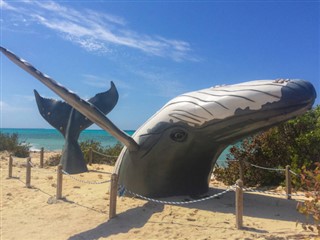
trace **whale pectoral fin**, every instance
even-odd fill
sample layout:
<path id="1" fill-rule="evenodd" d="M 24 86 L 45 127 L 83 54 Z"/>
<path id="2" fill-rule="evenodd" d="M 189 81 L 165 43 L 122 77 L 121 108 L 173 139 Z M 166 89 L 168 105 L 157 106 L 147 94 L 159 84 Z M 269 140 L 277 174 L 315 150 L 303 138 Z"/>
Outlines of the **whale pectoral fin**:
<path id="1" fill-rule="evenodd" d="M 58 130 L 65 136 L 68 122 L 69 115 L 72 108 L 71 106 L 64 102 L 52 99 L 42 97 L 35 89 L 34 91 L 35 97 L 39 111 L 43 118 L 51 125 Z"/>

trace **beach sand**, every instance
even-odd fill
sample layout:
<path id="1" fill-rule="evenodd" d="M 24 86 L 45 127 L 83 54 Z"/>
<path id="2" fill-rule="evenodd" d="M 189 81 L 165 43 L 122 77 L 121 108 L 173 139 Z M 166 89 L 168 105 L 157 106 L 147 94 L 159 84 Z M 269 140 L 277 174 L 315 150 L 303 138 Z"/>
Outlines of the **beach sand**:
<path id="1" fill-rule="evenodd" d="M 99 184 L 89 184 L 77 181 L 64 174 L 63 179 L 63 200 L 55 201 L 56 187 L 56 167 L 39 168 L 39 153 L 31 153 L 33 166 L 31 174 L 31 188 L 25 188 L 25 159 L 14 158 L 13 178 L 7 180 L 8 172 L 8 153 L 4 152 L 0 154 L 1 162 L 1 239 L 5 240 L 52 239 L 90 240 L 97 239 L 302 239 L 315 238 L 312 234 L 303 230 L 300 224 L 296 225 L 296 221 L 305 221 L 305 217 L 296 211 L 296 203 L 302 197 L 296 197 L 292 200 L 286 200 L 284 196 L 267 195 L 258 193 L 244 193 L 244 208 L 243 229 L 239 230 L 235 227 L 235 192 L 231 191 L 218 198 L 191 204 L 178 206 L 174 205 L 164 205 L 135 198 L 123 197 L 117 199 L 117 216 L 109 221 L 109 183 Z M 113 167 L 104 165 L 93 164 L 90 168 L 90 172 L 73 176 L 82 181 L 90 181 L 99 182 L 109 180 Z M 227 186 L 212 180 L 209 195 L 221 192 Z M 189 197 L 167 199 L 165 200 L 182 200 Z M 45 159 L 54 154 L 46 152 Z"/>

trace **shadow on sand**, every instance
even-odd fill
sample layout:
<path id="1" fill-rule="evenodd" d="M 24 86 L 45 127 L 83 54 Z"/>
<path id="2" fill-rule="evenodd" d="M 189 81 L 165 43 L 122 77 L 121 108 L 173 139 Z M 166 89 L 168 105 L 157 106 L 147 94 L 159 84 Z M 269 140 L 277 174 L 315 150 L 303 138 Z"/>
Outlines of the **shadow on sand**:
<path id="1" fill-rule="evenodd" d="M 82 239 L 91 240 L 98 239 L 102 237 L 104 238 L 121 233 L 125 233 L 134 228 L 140 228 L 144 226 L 148 221 L 153 214 L 159 212 L 163 211 L 164 207 L 163 205 L 150 202 L 147 202 L 142 206 L 132 209 L 126 211 L 121 213 L 114 218 L 106 222 L 99 225 L 95 228 L 75 235 L 70 237 L 69 240 L 77 240 Z"/>
<path id="2" fill-rule="evenodd" d="M 304 221 L 305 217 L 299 213 L 296 209 L 297 204 L 299 197 L 294 197 L 290 200 L 286 200 L 285 196 L 277 197 L 270 195 L 264 195 L 252 193 L 244 193 L 244 207 L 244 216 L 254 217 L 258 218 L 271 219 L 296 222 L 298 220 Z M 231 191 L 218 198 L 211 199 L 207 201 L 200 202 L 190 205 L 183 205 L 186 207 L 201 209 L 207 211 L 226 213 L 235 213 L 235 191 Z M 212 195 L 222 191 L 221 190 L 210 188 L 208 195 Z"/>
<path id="3" fill-rule="evenodd" d="M 142 206 L 128 210 L 119 214 L 113 219 L 101 224 L 93 229 L 75 235 L 70 237 L 69 240 L 74 240 L 85 239 L 91 240 L 114 235 L 121 233 L 125 233 L 134 228 L 141 228 L 146 224 L 153 214 L 163 211 L 165 205 L 151 202 L 147 202 Z M 271 195 L 264 195 L 249 193 L 244 193 L 244 227 L 245 225 L 245 217 L 251 217 L 269 219 L 295 222 L 299 221 L 304 223 L 305 217 L 296 211 L 297 200 L 288 200 L 284 198 L 274 197 Z M 207 211 L 233 214 L 235 211 L 235 191 L 231 191 L 217 198 L 191 204 L 181 205 L 183 207 Z M 260 233 L 264 233 L 268 231 L 261 229 L 249 228 L 245 227 L 242 230 Z M 187 197 L 181 197 L 179 198 L 168 198 L 163 200 L 170 201 L 178 201 L 185 200 Z M 220 192 L 223 190 L 217 189 L 210 189 L 207 195 L 212 195 Z M 160 222 L 158 223 L 167 224 L 164 222 Z M 174 222 L 170 222 L 170 224 L 175 224 Z"/>

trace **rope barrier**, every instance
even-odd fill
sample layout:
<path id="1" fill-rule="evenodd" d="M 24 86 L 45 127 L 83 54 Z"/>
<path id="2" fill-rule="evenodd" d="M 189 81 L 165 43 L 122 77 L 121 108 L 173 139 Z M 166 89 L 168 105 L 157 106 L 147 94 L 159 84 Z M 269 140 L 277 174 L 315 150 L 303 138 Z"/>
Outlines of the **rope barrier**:
<path id="1" fill-rule="evenodd" d="M 33 163 L 32 163 L 31 159 L 29 162 L 32 168 L 37 171 L 39 172 L 42 171 L 47 171 L 49 174 L 49 172 L 51 173 L 55 173 L 58 171 L 55 169 L 50 169 L 38 167 Z"/>
<path id="2" fill-rule="evenodd" d="M 162 204 L 181 205 L 190 204 L 204 201 L 215 198 L 227 193 L 228 192 L 234 190 L 235 186 L 234 184 L 233 186 L 229 186 L 227 189 L 222 192 L 209 196 L 204 198 L 190 201 L 185 201 L 181 202 L 175 201 L 167 201 L 155 199 L 143 196 L 139 194 L 133 192 L 123 187 L 120 188 L 124 188 L 124 190 L 123 194 L 125 194 L 125 192 L 127 192 L 135 196 L 143 199 L 146 200 Z"/>
<path id="3" fill-rule="evenodd" d="M 275 171 L 286 171 L 286 169 L 280 168 L 279 169 L 273 168 L 264 167 L 253 164 L 246 161 L 246 163 L 254 167 L 266 170 Z M 291 170 L 289 170 L 290 172 L 291 173 L 297 177 L 299 177 L 299 174 L 298 174 Z"/>
<path id="4" fill-rule="evenodd" d="M 290 194 L 282 193 L 278 193 L 267 191 L 258 190 L 250 188 L 243 188 L 244 191 L 249 192 L 254 192 L 263 193 L 271 195 L 286 196 L 305 196 L 305 194 Z"/>
<path id="5" fill-rule="evenodd" d="M 243 161 L 245 162 L 245 164 L 258 168 L 266 170 L 275 171 L 286 171 L 286 169 L 282 168 L 273 168 L 265 167 L 253 164 L 247 161 Z M 296 173 L 291 170 L 290 169 L 290 173 L 291 173 L 296 176 L 299 177 L 299 174 Z M 240 160 L 227 160 L 230 161 L 234 161 L 238 162 Z"/>
<path id="6" fill-rule="evenodd" d="M 162 204 L 177 205 L 183 205 L 196 203 L 201 202 L 215 198 L 223 195 L 231 191 L 235 191 L 236 219 L 236 225 L 239 230 L 243 227 L 243 192 L 255 192 L 267 194 L 271 195 L 286 196 L 288 200 L 293 196 L 305 196 L 305 194 L 291 194 L 291 184 L 287 183 L 291 181 L 290 173 L 294 174 L 295 176 L 299 175 L 290 170 L 290 167 L 288 166 L 284 169 L 279 169 L 264 167 L 259 166 L 254 164 L 249 164 L 254 167 L 259 168 L 266 170 L 277 171 L 286 171 L 287 186 L 289 185 L 290 187 L 286 189 L 286 194 L 274 192 L 258 190 L 250 188 L 244 188 L 242 180 L 238 180 L 236 184 L 229 187 L 223 191 L 200 199 L 188 201 L 189 200 L 179 201 L 170 201 L 160 200 L 143 196 L 143 195 L 135 193 L 127 189 L 123 186 L 119 186 L 120 190 L 118 191 L 120 195 L 124 195 L 126 192 L 134 196 L 148 201 Z M 62 178 L 63 174 L 67 175 L 74 180 L 86 184 L 102 184 L 111 182 L 110 189 L 109 220 L 116 216 L 116 202 L 117 196 L 118 178 L 118 174 L 112 174 L 111 179 L 109 180 L 99 182 L 95 181 L 90 181 L 79 179 L 73 176 L 67 172 L 63 170 L 60 164 L 57 171 L 57 189 L 56 198 L 57 200 L 62 198 Z M 32 163 L 30 158 L 27 158 L 27 168 L 26 187 L 30 188 L 31 186 L 30 182 L 31 178 L 31 167 L 35 169 L 35 164 Z M 12 168 L 9 172 L 9 176 L 12 177 Z M 12 159 L 10 155 L 10 163 L 12 167 Z M 109 157 L 111 156 L 103 155 Z M 101 153 L 95 152 L 99 154 Z"/>
<path id="7" fill-rule="evenodd" d="M 289 170 L 290 172 L 291 173 L 296 176 L 299 177 L 301 177 L 299 175 L 291 170 Z"/>
<path id="8" fill-rule="evenodd" d="M 119 195 L 121 196 L 125 194 L 127 192 L 130 194 L 143 199 L 146 200 L 162 204 L 181 205 L 190 204 L 204 201 L 218 197 L 225 194 L 230 191 L 234 191 L 236 186 L 238 185 L 232 185 L 222 192 L 206 197 L 201 199 L 189 201 L 184 201 L 180 202 L 176 201 L 167 201 L 150 198 L 133 192 L 127 189 L 122 186 L 120 186 Z M 244 191 L 249 192 L 254 192 L 263 193 L 271 195 L 286 196 L 305 196 L 305 194 L 292 194 L 278 193 L 267 191 L 258 190 L 249 188 L 242 188 Z"/>
<path id="9" fill-rule="evenodd" d="M 92 149 L 92 153 L 93 152 L 102 156 L 113 158 L 117 158 L 118 156 L 107 155 L 96 151 Z"/>
<path id="10" fill-rule="evenodd" d="M 112 172 L 103 171 L 99 170 L 100 173 L 105 174 L 110 174 L 111 176 Z M 89 172 L 97 172 L 97 170 L 92 169 L 90 170 L 89 168 Z"/>
<path id="11" fill-rule="evenodd" d="M 230 191 L 235 190 L 235 187 L 240 187 L 236 185 L 232 185 L 234 186 L 230 186 L 225 190 L 219 193 L 203 198 L 195 200 L 189 201 L 167 201 L 150 198 L 133 192 L 120 186 L 123 189 L 119 191 L 120 196 L 127 192 L 132 195 L 139 198 L 150 201 L 163 204 L 182 205 L 186 204 L 190 204 L 204 201 L 218 197 Z M 279 193 L 267 191 L 258 190 L 250 188 L 243 188 L 243 191 L 250 192 L 255 192 L 267 194 L 271 195 L 286 196 L 305 196 L 305 194 L 295 194 Z M 108 183 L 112 180 L 101 181 L 101 182 L 94 181 L 90 181 L 79 179 L 73 176 L 67 172 L 63 170 L 62 169 L 62 173 L 68 176 L 74 180 L 85 184 L 101 184 Z M 249 163 L 251 166 L 262 169 L 266 170 L 277 171 L 285 171 L 285 169 L 279 169 L 264 167 Z M 32 168 L 35 168 L 35 164 L 31 162 L 31 160 L 28 161 Z M 94 151 L 96 153 L 109 157 L 117 157 L 115 156 L 111 156 L 102 154 L 98 152 Z M 290 173 L 294 174 L 295 176 L 299 176 L 299 175 L 291 170 L 290 169 Z M 20 177 L 19 175 L 18 178 Z"/>
<path id="12" fill-rule="evenodd" d="M 35 166 L 32 162 L 30 158 L 29 163 L 33 169 L 34 167 L 35 169 Z"/>
<path id="13" fill-rule="evenodd" d="M 62 171 L 63 173 L 74 180 L 82 183 L 89 184 L 102 184 L 110 182 L 110 180 L 103 181 L 99 182 L 93 181 L 89 181 L 83 180 L 76 178 L 67 172 L 63 170 Z"/>
<path id="14" fill-rule="evenodd" d="M 245 163 L 247 163 L 254 167 L 266 170 L 275 171 L 285 171 L 285 169 L 281 169 L 271 168 L 259 166 L 248 162 Z"/>

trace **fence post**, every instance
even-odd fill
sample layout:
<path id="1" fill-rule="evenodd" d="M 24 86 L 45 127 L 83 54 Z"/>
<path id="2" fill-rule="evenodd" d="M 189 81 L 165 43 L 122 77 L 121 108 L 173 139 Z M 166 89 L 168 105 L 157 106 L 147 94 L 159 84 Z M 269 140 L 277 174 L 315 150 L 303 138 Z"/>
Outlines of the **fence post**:
<path id="1" fill-rule="evenodd" d="M 29 157 L 27 158 L 26 167 L 26 186 L 27 188 L 31 188 L 31 162 L 30 164 L 31 158 Z"/>
<path id="2" fill-rule="evenodd" d="M 118 175 L 114 173 L 114 174 L 111 175 L 110 193 L 110 197 L 109 212 L 109 219 L 111 219 L 115 217 L 116 215 L 116 208 L 117 194 L 118 176 Z"/>
<path id="3" fill-rule="evenodd" d="M 40 168 L 43 168 L 44 166 L 44 149 L 42 146 L 40 153 Z"/>
<path id="4" fill-rule="evenodd" d="M 236 204 L 236 225 L 237 229 L 242 229 L 243 225 L 243 184 L 242 180 L 238 179 L 236 183 L 236 200 L 235 198 Z"/>
<path id="5" fill-rule="evenodd" d="M 13 160 L 12 155 L 10 155 L 9 158 L 8 174 L 8 178 L 12 178 L 12 174 Z"/>
<path id="6" fill-rule="evenodd" d="M 89 165 L 92 165 L 93 157 L 93 151 L 91 147 L 89 149 Z"/>
<path id="7" fill-rule="evenodd" d="M 239 161 L 239 175 L 240 179 L 242 182 L 243 184 L 244 182 L 244 165 L 242 160 L 240 158 Z"/>
<path id="8" fill-rule="evenodd" d="M 57 170 L 57 185 L 56 198 L 57 200 L 62 198 L 62 182 L 63 178 L 62 165 L 58 165 Z"/>
<path id="9" fill-rule="evenodd" d="M 287 165 L 285 170 L 286 174 L 286 189 L 287 199 L 291 199 L 292 187 L 291 182 L 291 178 L 290 167 L 291 166 Z"/>

